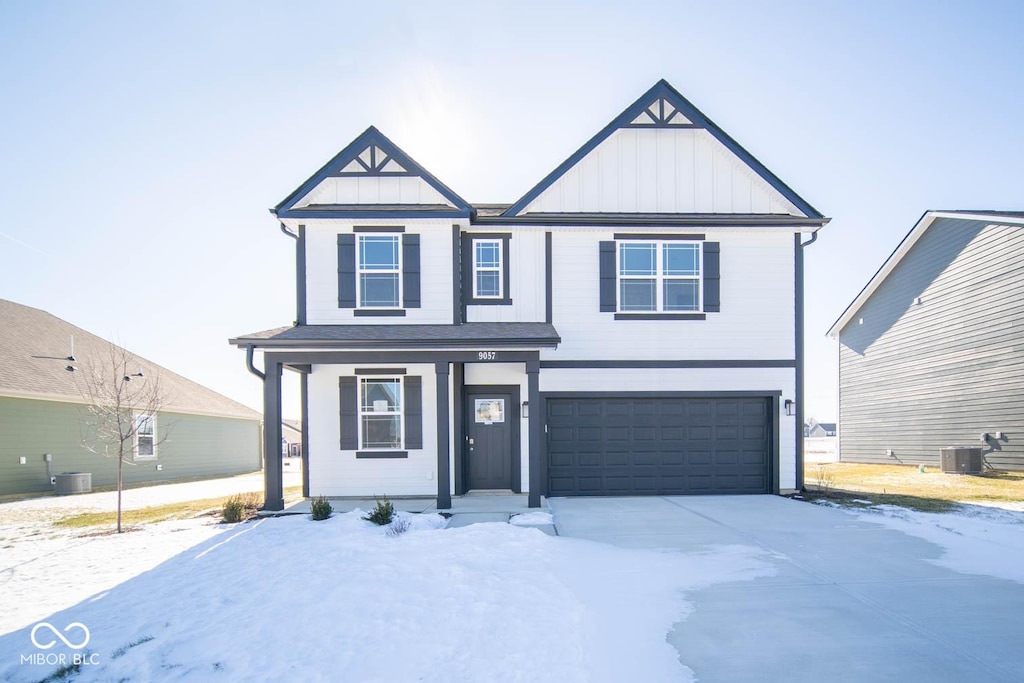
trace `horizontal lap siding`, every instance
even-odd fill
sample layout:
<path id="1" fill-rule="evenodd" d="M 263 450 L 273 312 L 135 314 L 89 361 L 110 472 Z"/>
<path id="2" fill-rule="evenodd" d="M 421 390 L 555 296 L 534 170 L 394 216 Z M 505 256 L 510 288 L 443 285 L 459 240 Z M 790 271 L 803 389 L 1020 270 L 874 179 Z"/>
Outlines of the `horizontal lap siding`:
<path id="1" fill-rule="evenodd" d="M 94 487 L 116 485 L 117 458 L 90 453 L 81 446 L 81 418 L 84 407 L 72 403 L 0 397 L 0 495 L 51 491 L 43 453 L 52 454 L 51 468 L 54 474 L 66 472 L 90 472 Z M 261 466 L 260 425 L 259 421 L 166 413 L 161 413 L 157 419 L 158 438 L 165 440 L 157 446 L 158 458 L 124 465 L 123 476 L 126 485 L 240 474 L 259 470 Z M 26 457 L 26 465 L 19 464 L 22 456 Z"/>
<path id="2" fill-rule="evenodd" d="M 1024 469 L 1024 353 L 1024 228 L 955 219 L 937 219 L 840 335 L 840 458 L 849 461 L 938 465 L 939 448 L 954 445 L 982 445 L 980 434 L 1001 431 L 1008 436 L 995 448 L 985 447 L 987 463 L 997 468 Z M 891 448 L 896 460 L 885 454 Z"/>

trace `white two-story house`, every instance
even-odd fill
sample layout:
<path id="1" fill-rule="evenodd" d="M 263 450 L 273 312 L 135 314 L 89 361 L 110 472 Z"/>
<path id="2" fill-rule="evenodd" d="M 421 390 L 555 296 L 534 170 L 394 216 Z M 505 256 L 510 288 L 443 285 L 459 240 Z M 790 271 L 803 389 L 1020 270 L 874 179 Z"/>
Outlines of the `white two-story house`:
<path id="1" fill-rule="evenodd" d="M 271 210 L 296 247 L 297 323 L 232 339 L 264 382 L 266 444 L 280 444 L 281 369 L 301 372 L 303 452 L 307 496 L 436 496 L 438 508 L 450 507 L 452 497 L 476 490 L 528 492 L 530 506 L 540 506 L 542 496 L 725 494 L 779 493 L 802 486 L 802 249 L 828 221 L 667 83 L 660 81 L 522 197 L 509 205 L 471 205 L 376 130 L 368 129 Z M 283 508 L 279 448 L 266 448 L 266 509 Z M 254 368 L 253 352 L 263 351 L 264 371 Z"/>

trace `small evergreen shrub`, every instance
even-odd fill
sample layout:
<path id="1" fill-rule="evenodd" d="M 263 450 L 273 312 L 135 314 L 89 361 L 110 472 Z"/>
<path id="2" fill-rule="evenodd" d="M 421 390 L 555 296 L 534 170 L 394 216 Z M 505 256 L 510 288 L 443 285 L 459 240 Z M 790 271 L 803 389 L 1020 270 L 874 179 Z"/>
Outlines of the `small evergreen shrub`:
<path id="1" fill-rule="evenodd" d="M 368 517 L 364 517 L 364 520 L 369 521 L 381 526 L 389 525 L 393 520 L 395 512 L 394 507 L 386 495 L 381 499 L 375 498 L 376 504 L 374 508 L 371 512 Z"/>
<path id="2" fill-rule="evenodd" d="M 247 493 L 234 495 L 227 499 L 224 504 L 222 513 L 223 521 L 227 523 L 236 523 L 248 520 L 255 517 L 260 505 L 260 498 L 258 494 L 254 493 Z"/>
<path id="3" fill-rule="evenodd" d="M 311 506 L 312 520 L 317 521 L 324 520 L 330 517 L 333 511 L 332 507 L 328 500 L 323 496 L 319 496 L 312 501 Z"/>

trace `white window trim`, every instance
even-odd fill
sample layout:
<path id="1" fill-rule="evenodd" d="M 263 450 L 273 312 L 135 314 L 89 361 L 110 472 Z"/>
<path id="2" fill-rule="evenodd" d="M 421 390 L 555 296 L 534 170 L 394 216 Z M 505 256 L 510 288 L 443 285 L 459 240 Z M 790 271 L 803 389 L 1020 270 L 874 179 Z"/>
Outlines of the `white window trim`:
<path id="1" fill-rule="evenodd" d="M 616 240 L 616 311 L 624 314 L 677 314 L 702 313 L 704 292 L 702 280 L 703 276 L 703 257 L 701 243 L 677 240 Z M 655 275 L 621 275 L 621 247 L 623 245 L 655 245 L 656 252 Z M 695 310 L 664 310 L 664 284 L 665 280 L 688 280 L 697 282 L 698 306 Z M 650 280 L 655 279 L 655 308 L 647 310 L 623 309 L 620 282 L 624 280 Z M 697 275 L 665 275 L 665 245 L 696 245 Z"/>
<path id="2" fill-rule="evenodd" d="M 356 308 L 360 310 L 394 310 L 403 308 L 403 254 L 402 233 L 376 233 L 356 234 Z M 366 270 L 362 268 L 362 251 L 361 246 L 362 240 L 367 237 L 395 237 L 397 242 L 397 269 L 382 270 L 378 269 Z M 363 274 L 397 274 L 397 306 L 367 306 L 362 304 L 363 296 Z"/>
<path id="3" fill-rule="evenodd" d="M 504 240 L 497 238 L 472 238 L 473 264 L 473 270 L 472 274 L 473 284 L 473 299 L 504 299 L 504 280 L 503 276 L 504 258 Z M 477 262 L 477 245 L 485 243 L 495 244 L 497 248 L 498 260 L 497 266 L 480 267 Z M 494 295 L 482 295 L 478 293 L 478 281 L 477 272 L 493 272 L 497 274 L 498 288 L 498 294 Z"/>
<path id="4" fill-rule="evenodd" d="M 358 439 L 357 443 L 359 451 L 374 452 L 388 452 L 405 450 L 405 398 L 404 377 L 398 376 L 394 377 L 388 376 L 361 377 L 358 386 L 358 401 L 359 405 L 358 428 Z M 364 438 L 363 417 L 371 415 L 381 415 L 371 410 L 366 410 L 363 404 L 364 393 L 363 389 L 365 382 L 392 382 L 397 382 L 399 386 L 399 394 L 398 398 L 399 410 L 395 413 L 384 413 L 388 415 L 399 414 L 398 441 L 398 446 L 392 448 L 368 447 L 364 445 Z"/>
<path id="5" fill-rule="evenodd" d="M 157 415 L 148 413 L 139 413 L 134 415 L 133 440 L 133 459 L 147 461 L 158 459 L 157 432 Z M 147 417 L 151 418 L 153 429 L 152 437 L 153 441 L 153 455 L 139 455 L 139 431 L 140 421 Z"/>

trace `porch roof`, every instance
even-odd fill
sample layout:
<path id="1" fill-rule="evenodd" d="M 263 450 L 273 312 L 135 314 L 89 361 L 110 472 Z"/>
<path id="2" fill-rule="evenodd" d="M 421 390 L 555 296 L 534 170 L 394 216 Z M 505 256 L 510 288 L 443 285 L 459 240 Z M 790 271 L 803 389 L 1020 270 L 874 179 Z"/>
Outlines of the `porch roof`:
<path id="1" fill-rule="evenodd" d="M 244 335 L 229 340 L 231 344 L 241 347 L 271 348 L 280 347 L 300 348 L 319 347 L 334 349 L 383 349 L 475 348 L 483 346 L 493 346 L 523 348 L 555 348 L 562 340 L 551 323 L 513 322 L 479 322 L 454 325 L 424 325 L 420 324 L 388 325 L 308 325 L 276 328 Z"/>

